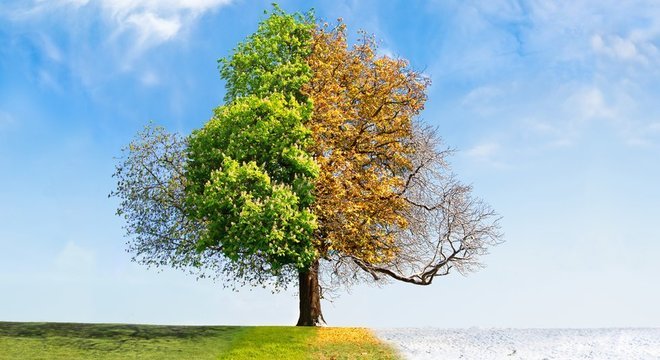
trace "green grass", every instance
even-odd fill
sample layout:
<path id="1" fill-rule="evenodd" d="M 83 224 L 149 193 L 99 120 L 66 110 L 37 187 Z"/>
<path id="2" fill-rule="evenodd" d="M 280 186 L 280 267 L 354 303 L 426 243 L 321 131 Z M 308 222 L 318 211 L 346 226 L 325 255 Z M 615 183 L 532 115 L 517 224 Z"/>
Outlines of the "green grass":
<path id="1" fill-rule="evenodd" d="M 395 352 L 389 347 L 377 341 L 366 329 L 352 328 L 251 327 L 215 326 L 172 326 L 58 323 L 18 323 L 0 322 L 0 359 L 201 359 L 342 359 L 397 359 Z"/>

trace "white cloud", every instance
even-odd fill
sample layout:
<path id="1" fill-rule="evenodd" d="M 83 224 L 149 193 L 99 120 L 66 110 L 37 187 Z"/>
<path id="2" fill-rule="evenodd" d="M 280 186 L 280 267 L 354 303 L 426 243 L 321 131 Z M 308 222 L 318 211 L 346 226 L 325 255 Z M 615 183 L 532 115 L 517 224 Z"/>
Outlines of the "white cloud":
<path id="1" fill-rule="evenodd" d="M 47 70 L 42 68 L 37 71 L 37 77 L 36 77 L 41 85 L 56 91 L 59 91 L 60 89 L 57 82 L 53 77 Z"/>
<path id="2" fill-rule="evenodd" d="M 144 72 L 140 78 L 141 83 L 146 86 L 154 86 L 159 84 L 160 83 L 160 79 L 156 73 L 154 72 L 149 70 L 149 71 Z"/>
<path id="3" fill-rule="evenodd" d="M 69 78 L 75 79 L 95 98 L 100 99 L 103 85 L 116 79 L 121 73 L 134 72 L 138 74 L 134 80 L 146 86 L 153 86 L 161 83 L 157 69 L 153 74 L 145 73 L 146 68 L 153 69 L 159 66 L 152 61 L 147 64 L 142 61 L 149 51 L 169 43 L 184 41 L 201 17 L 230 4 L 232 0 L 40 0 L 23 1 L 17 0 L 0 1 L 0 23 L 7 23 L 10 38 L 20 38 L 26 41 L 13 42 L 8 45 L 20 49 L 29 43 L 29 50 L 38 49 L 36 69 L 29 74 L 35 83 L 53 90 L 59 91 Z"/>
<path id="4" fill-rule="evenodd" d="M 59 3 L 63 4 L 63 5 L 82 6 L 87 4 L 88 2 L 89 4 L 89 0 L 59 0 Z M 46 0 L 41 0 L 38 2 L 42 2 L 43 3 L 48 1 Z M 55 3 L 57 3 L 58 1 L 56 0 Z"/>
<path id="5" fill-rule="evenodd" d="M 137 0 L 102 0 L 101 8 L 105 16 L 113 22 L 120 33 L 133 30 L 136 34 L 136 50 L 141 51 L 160 44 L 172 39 L 178 35 L 181 30 L 192 25 L 200 14 L 229 4 L 231 0 Z"/>
<path id="6" fill-rule="evenodd" d="M 136 45 L 138 50 L 143 50 L 160 44 L 172 39 L 178 35 L 181 30 L 192 25 L 200 14 L 229 4 L 232 0 L 109 0 L 103 0 L 101 7 L 105 16 L 115 23 L 120 31 L 134 30 L 137 34 Z"/>
<path id="7" fill-rule="evenodd" d="M 200 13 L 218 7 L 229 4 L 232 0 L 102 0 L 103 7 L 110 10 L 114 14 L 129 14 L 141 11 L 148 11 L 160 13 L 174 13 L 184 11 L 192 11 L 196 13 Z"/>
<path id="8" fill-rule="evenodd" d="M 384 46 L 379 46 L 377 50 L 377 54 L 378 56 L 382 56 L 394 59 L 398 58 L 397 57 L 392 49 L 389 48 Z"/>
<path id="9" fill-rule="evenodd" d="M 648 63 L 647 57 L 640 52 L 636 43 L 632 38 L 625 38 L 615 35 L 605 37 L 598 34 L 592 36 L 591 41 L 591 45 L 594 51 L 599 54 L 603 54 L 620 60 L 638 62 L 644 64 Z"/>
<path id="10" fill-rule="evenodd" d="M 45 55 L 51 60 L 58 63 L 63 60 L 63 56 L 61 51 L 57 45 L 52 41 L 50 37 L 42 33 L 39 40 L 41 46 L 40 46 Z"/>
<path id="11" fill-rule="evenodd" d="M 573 142 L 576 135 L 575 131 L 565 124 L 554 124 L 546 121 L 530 118 L 522 121 L 522 128 L 526 130 L 527 134 L 532 140 L 534 145 L 537 146 L 540 144 L 546 145 L 553 148 L 570 146 Z"/>
<path id="12" fill-rule="evenodd" d="M 463 98 L 462 105 L 471 109 L 479 114 L 484 115 L 492 114 L 498 107 L 497 100 L 502 95 L 503 91 L 499 88 L 489 85 L 485 85 L 476 88 L 472 90 Z"/>
<path id="13" fill-rule="evenodd" d="M 648 125 L 644 126 L 631 127 L 625 131 L 624 135 L 627 144 L 633 146 L 637 147 L 650 148 L 657 148 L 660 143 L 660 122 L 650 122 Z"/>
<path id="14" fill-rule="evenodd" d="M 476 145 L 466 151 L 466 155 L 470 160 L 496 168 L 501 169 L 510 168 L 507 164 L 501 160 L 503 148 L 500 143 L 492 141 L 487 141 Z"/>
<path id="15" fill-rule="evenodd" d="M 129 15 L 124 21 L 123 26 L 134 29 L 137 34 L 136 43 L 137 48 L 142 49 L 168 41 L 177 35 L 182 25 L 181 20 L 176 17 L 170 18 L 164 18 L 149 12 L 137 13 Z"/>
<path id="16" fill-rule="evenodd" d="M 620 141 L 619 145 L 655 147 L 660 143 L 660 124 L 657 119 L 659 114 L 651 92 L 639 84 L 623 79 L 617 83 L 604 80 L 595 81 L 597 85 L 572 84 L 548 93 L 545 99 L 536 101 L 538 111 L 533 115 L 529 113 L 526 119 L 518 122 L 526 131 L 531 146 L 570 146 L 582 141 L 594 140 L 594 134 L 609 133 Z"/>
<path id="17" fill-rule="evenodd" d="M 589 131 L 598 128 L 609 128 L 622 137 L 627 137 L 626 133 L 630 132 L 629 128 L 632 126 L 628 120 L 631 105 L 627 103 L 627 97 L 619 84 L 610 84 L 609 89 L 599 86 L 576 83 L 559 88 L 555 91 L 545 93 L 545 98 L 537 100 L 537 115 L 528 114 L 528 118 L 521 121 L 521 125 L 525 128 L 530 136 L 530 145 L 535 146 L 565 147 L 573 145 L 585 136 L 589 136 Z"/>
<path id="18" fill-rule="evenodd" d="M 657 86 L 660 75 L 660 2 L 652 0 L 633 0 L 622 2 L 614 0 L 586 1 L 559 0 L 555 1 L 534 0 L 523 2 L 512 0 L 495 0 L 486 2 L 455 2 L 435 1 L 433 11 L 455 27 L 442 36 L 448 37 L 437 49 L 437 56 L 430 68 L 436 84 L 445 85 L 443 95 L 460 93 L 458 104 L 445 104 L 454 107 L 457 114 L 470 120 L 477 137 L 483 139 L 497 139 L 500 147 L 488 142 L 477 144 L 468 153 L 472 160 L 487 161 L 504 158 L 511 163 L 510 157 L 529 149 L 542 151 L 590 142 L 606 133 L 625 145 L 646 143 L 660 145 L 658 126 L 652 124 L 658 121 Z M 465 94 L 453 88 L 454 84 L 468 85 L 472 88 Z"/>
<path id="19" fill-rule="evenodd" d="M 500 144 L 493 142 L 488 142 L 479 144 L 467 151 L 467 155 L 473 158 L 480 160 L 490 160 L 500 149 Z"/>
<path id="20" fill-rule="evenodd" d="M 616 114 L 615 109 L 606 103 L 602 91 L 596 87 L 588 87 L 579 90 L 567 100 L 566 105 L 570 112 L 580 116 L 584 120 L 596 118 L 614 118 Z"/>
<path id="21" fill-rule="evenodd" d="M 111 30 L 109 38 L 114 39 L 124 35 L 134 40 L 131 51 L 138 54 L 148 49 L 173 39 L 185 29 L 193 25 L 201 14 L 230 4 L 233 0 L 101 0 L 97 1 L 79 0 L 59 0 L 51 1 L 37 0 L 26 6 L 22 4 L 11 9 L 10 18 L 16 21 L 30 20 L 38 17 L 51 16 L 53 12 L 62 9 L 74 17 L 84 17 L 98 12 Z M 52 46 L 45 50 L 55 50 Z M 52 51 L 48 54 L 56 55 Z"/>
<path id="22" fill-rule="evenodd" d="M 495 159 L 502 149 L 501 145 L 495 142 L 486 142 L 479 144 L 466 151 L 466 155 L 473 160 L 481 162 L 489 163 L 494 166 L 499 166 L 502 164 Z"/>
<path id="23" fill-rule="evenodd" d="M 531 130 L 536 133 L 547 135 L 557 135 L 559 132 L 557 128 L 545 122 L 537 120 L 529 119 L 525 121 L 526 126 Z"/>

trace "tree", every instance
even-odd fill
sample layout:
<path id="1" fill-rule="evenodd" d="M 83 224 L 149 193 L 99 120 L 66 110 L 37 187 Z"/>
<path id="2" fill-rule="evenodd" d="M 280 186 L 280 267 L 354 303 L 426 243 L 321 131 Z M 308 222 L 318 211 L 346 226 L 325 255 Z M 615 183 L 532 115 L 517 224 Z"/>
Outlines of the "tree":
<path id="1" fill-rule="evenodd" d="M 299 325 L 317 325 L 324 322 L 321 310 L 322 286 L 319 279 L 322 274 L 326 286 L 392 279 L 419 285 L 430 285 L 435 277 L 448 274 L 453 267 L 462 273 L 476 268 L 479 256 L 501 240 L 497 215 L 483 202 L 471 196 L 471 188 L 457 181 L 446 160 L 451 151 L 441 148 L 441 142 L 434 130 L 417 120 L 426 100 L 425 91 L 430 82 L 402 60 L 378 55 L 375 39 L 364 34 L 356 46 L 348 47 L 345 26 L 317 25 L 312 15 L 288 14 L 277 8 L 260 24 L 258 30 L 236 48 L 231 56 L 220 60 L 220 75 L 226 82 L 225 104 L 215 109 L 213 117 L 202 128 L 183 138 L 149 126 L 127 147 L 115 173 L 119 183 L 113 194 L 121 199 L 118 213 L 125 217 L 129 249 L 137 262 L 158 266 L 165 265 L 197 271 L 198 276 L 221 275 L 241 285 L 263 285 L 278 290 L 298 280 L 300 307 Z"/>

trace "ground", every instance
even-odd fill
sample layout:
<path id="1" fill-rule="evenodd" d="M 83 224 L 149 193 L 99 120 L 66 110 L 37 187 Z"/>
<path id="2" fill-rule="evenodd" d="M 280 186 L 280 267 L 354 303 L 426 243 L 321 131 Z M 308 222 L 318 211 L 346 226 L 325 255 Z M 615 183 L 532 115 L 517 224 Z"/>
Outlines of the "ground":
<path id="1" fill-rule="evenodd" d="M 504 359 L 508 360 L 539 359 L 567 360 L 580 359 L 609 360 L 655 360 L 660 359 L 660 329 L 656 328 L 559 329 L 483 329 L 479 328 L 459 329 L 415 328 L 400 329 L 380 329 L 375 332 L 380 338 L 393 344 L 406 359 L 424 360 L 447 359 Z"/>
<path id="2" fill-rule="evenodd" d="M 369 330 L 360 328 L 245 327 L 223 326 L 169 326 L 101 324 L 45 323 L 18 323 L 0 322 L 0 359 L 124 359 L 129 358 L 152 359 L 301 359 L 398 359 L 392 348 L 378 341 Z"/>

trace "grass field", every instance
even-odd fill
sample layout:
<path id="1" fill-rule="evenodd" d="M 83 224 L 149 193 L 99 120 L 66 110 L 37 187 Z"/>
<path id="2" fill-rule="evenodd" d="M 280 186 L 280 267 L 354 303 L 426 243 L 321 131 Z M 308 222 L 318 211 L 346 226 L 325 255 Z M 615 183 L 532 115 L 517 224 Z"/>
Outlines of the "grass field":
<path id="1" fill-rule="evenodd" d="M 169 326 L 101 324 L 47 323 L 22 323 L 0 322 L 0 359 L 196 359 L 395 359 L 399 359 L 394 350 L 378 341 L 368 330 L 358 328 L 253 327 L 213 326 Z"/>

